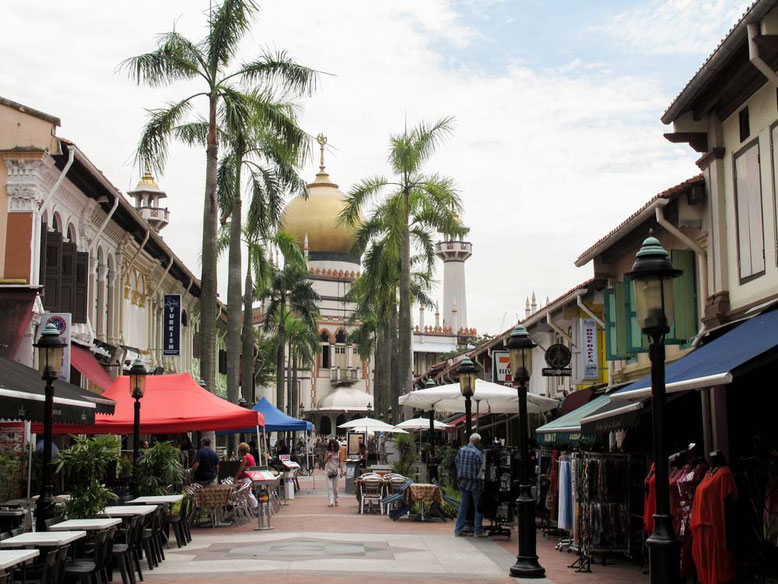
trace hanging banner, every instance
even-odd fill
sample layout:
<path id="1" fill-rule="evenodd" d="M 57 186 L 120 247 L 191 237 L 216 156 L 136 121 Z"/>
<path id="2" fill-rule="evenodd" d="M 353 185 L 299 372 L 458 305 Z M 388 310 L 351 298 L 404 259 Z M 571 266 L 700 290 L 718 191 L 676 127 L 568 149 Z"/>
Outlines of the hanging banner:
<path id="1" fill-rule="evenodd" d="M 41 322 L 36 338 L 36 342 L 40 339 L 40 335 L 47 324 L 52 323 L 56 326 L 60 333 L 61 340 L 66 343 L 63 353 L 63 359 L 59 379 L 70 382 L 71 354 L 71 313 L 42 313 Z"/>
<path id="2" fill-rule="evenodd" d="M 163 356 L 176 356 L 180 355 L 180 339 L 181 317 L 181 294 L 166 294 L 164 303 L 163 338 Z"/>
<path id="3" fill-rule="evenodd" d="M 502 385 L 512 386 L 512 378 L 509 352 L 504 350 L 494 350 L 492 353 L 492 382 Z"/>
<path id="4" fill-rule="evenodd" d="M 583 379 L 590 380 L 595 380 L 599 378 L 598 348 L 597 331 L 597 323 L 592 319 L 581 319 L 581 324 L 580 328 L 581 334 L 581 338 L 583 373 Z"/>

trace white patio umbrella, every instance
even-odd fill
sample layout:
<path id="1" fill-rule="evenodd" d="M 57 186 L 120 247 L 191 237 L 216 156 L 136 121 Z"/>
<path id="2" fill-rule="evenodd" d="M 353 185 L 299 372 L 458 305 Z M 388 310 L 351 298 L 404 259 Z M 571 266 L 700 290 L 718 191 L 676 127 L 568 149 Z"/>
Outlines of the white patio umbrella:
<path id="1" fill-rule="evenodd" d="M 465 412 L 465 399 L 461 394 L 459 384 L 455 383 L 431 388 L 412 391 L 398 398 L 400 405 L 413 407 L 418 409 L 427 410 L 431 409 L 437 412 L 460 413 Z M 471 399 L 475 404 L 478 413 L 518 413 L 518 393 L 516 389 L 477 379 L 475 390 Z M 533 394 L 527 394 L 528 413 L 542 413 L 556 408 L 559 404 L 559 400 Z"/>
<path id="2" fill-rule="evenodd" d="M 364 429 L 367 432 L 408 433 L 404 430 L 396 427 L 379 420 L 367 417 L 364 417 L 347 422 L 338 426 L 338 428 L 349 429 L 356 429 L 360 430 Z"/>
<path id="3" fill-rule="evenodd" d="M 427 418 L 422 418 L 420 417 L 407 420 L 400 423 L 395 427 L 399 428 L 417 430 L 430 430 L 430 420 Z M 451 425 L 434 419 L 434 430 L 445 430 L 452 427 Z"/>

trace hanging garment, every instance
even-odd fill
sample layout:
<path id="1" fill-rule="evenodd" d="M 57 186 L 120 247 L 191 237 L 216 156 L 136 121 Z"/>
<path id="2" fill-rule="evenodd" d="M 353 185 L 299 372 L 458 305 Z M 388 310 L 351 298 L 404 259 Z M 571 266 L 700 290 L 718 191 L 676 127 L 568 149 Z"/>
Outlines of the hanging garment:
<path id="1" fill-rule="evenodd" d="M 773 471 L 769 474 L 766 485 L 764 511 L 763 520 L 764 528 L 764 538 L 766 543 L 770 543 L 774 546 L 778 546 L 778 472 Z"/>
<path id="2" fill-rule="evenodd" d="M 691 470 L 688 464 L 681 467 L 675 468 L 670 471 L 669 485 L 670 489 L 670 513 L 673 519 L 673 527 L 677 537 L 679 533 L 681 516 L 680 496 L 680 492 L 678 488 L 678 482 L 682 476 L 683 476 Z"/>
<path id="3" fill-rule="evenodd" d="M 737 490 L 730 467 L 723 466 L 709 471 L 696 489 L 691 518 L 691 528 L 693 535 L 693 544 L 692 551 L 698 579 L 703 584 L 717 584 L 730 582 L 736 578 L 736 564 L 733 552 L 727 548 L 727 528 L 725 516 L 725 502 L 728 497 L 737 498 Z"/>
<path id="4" fill-rule="evenodd" d="M 565 460 L 559 462 L 559 500 L 558 523 L 558 529 L 570 530 L 572 526 L 572 492 L 570 466 L 570 462 Z"/>
<path id="5" fill-rule="evenodd" d="M 644 488 L 645 492 L 644 499 L 643 521 L 645 532 L 650 535 L 653 531 L 654 527 L 654 520 L 653 516 L 656 511 L 656 490 L 655 465 L 652 464 L 649 472 L 644 481 Z"/>
<path id="6" fill-rule="evenodd" d="M 679 494 L 680 514 L 680 524 L 678 530 L 678 535 L 681 542 L 681 575 L 685 578 L 696 578 L 696 572 L 692 555 L 692 545 L 693 539 L 691 527 L 691 515 L 695 492 L 697 487 L 704 477 L 708 469 L 707 464 L 703 462 L 684 473 L 677 479 L 676 486 Z"/>
<path id="7" fill-rule="evenodd" d="M 551 517 L 557 516 L 557 498 L 559 482 L 558 477 L 558 466 L 559 450 L 553 450 L 549 470 L 549 487 L 545 502 L 546 508 L 550 513 Z"/>

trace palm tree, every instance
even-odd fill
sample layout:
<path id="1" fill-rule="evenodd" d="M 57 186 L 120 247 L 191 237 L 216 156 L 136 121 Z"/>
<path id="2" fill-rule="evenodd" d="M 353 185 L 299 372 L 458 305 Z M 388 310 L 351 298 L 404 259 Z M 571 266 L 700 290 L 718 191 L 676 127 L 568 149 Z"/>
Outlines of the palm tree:
<path id="1" fill-rule="evenodd" d="M 290 353 L 289 361 L 291 370 L 288 389 L 288 413 L 296 418 L 299 414 L 298 372 L 301 368 L 306 369 L 311 367 L 317 357 L 319 349 L 319 339 L 316 326 L 311 327 L 310 324 L 293 315 L 287 321 L 285 329 Z"/>
<path id="2" fill-rule="evenodd" d="M 276 118 L 268 123 L 264 110 L 257 111 L 250 119 L 247 127 L 231 128 L 229 134 L 229 149 L 218 170 L 218 198 L 222 214 L 222 221 L 230 220 L 230 229 L 228 273 L 227 362 L 227 392 L 229 401 L 238 402 L 242 331 L 246 337 L 246 302 L 249 296 L 243 297 L 241 289 L 242 250 L 242 233 L 247 232 L 252 237 L 268 237 L 277 228 L 285 193 L 306 194 L 305 184 L 298 175 L 296 169 L 308 152 L 308 139 L 305 133 L 297 127 L 293 105 L 282 102 L 268 103 Z M 242 225 L 242 192 L 245 186 L 249 187 L 251 195 L 251 206 L 246 226 Z M 278 125 L 283 125 L 284 135 L 278 137 L 276 130 Z M 245 341 L 243 349 L 253 350 Z M 249 280 L 246 291 L 252 290 Z M 248 268 L 246 278 L 251 278 Z"/>
<path id="3" fill-rule="evenodd" d="M 349 193 L 346 205 L 341 215 L 341 222 L 354 227 L 359 224 L 361 210 L 373 199 L 386 192 L 383 201 L 367 224 L 373 224 L 374 231 L 382 231 L 392 242 L 392 247 L 399 243 L 399 343 L 398 349 L 399 383 L 404 394 L 411 390 L 413 384 L 412 365 L 411 276 L 412 238 L 427 251 L 431 246 L 430 229 L 444 234 L 459 235 L 464 233 L 458 217 L 462 204 L 451 179 L 423 172 L 423 166 L 430 158 L 442 141 L 452 133 L 453 118 L 443 118 L 431 126 L 422 123 L 390 138 L 389 161 L 395 176 L 394 181 L 380 176 L 363 179 Z M 393 415 L 397 417 L 397 409 L 393 407 Z"/>
<path id="4" fill-rule="evenodd" d="M 315 329 L 319 314 L 317 304 L 319 297 L 308 278 L 307 269 L 294 262 L 286 262 L 283 268 L 274 269 L 267 287 L 260 296 L 266 303 L 263 327 L 266 332 L 274 331 L 277 341 L 276 378 L 276 407 L 283 410 L 284 402 L 284 381 L 285 347 L 287 340 L 286 325 L 293 314 L 309 327 Z"/>
<path id="5" fill-rule="evenodd" d="M 251 100 L 251 92 L 242 92 L 241 87 L 252 86 L 258 89 L 274 88 L 282 92 L 294 94 L 309 94 L 315 89 L 317 73 L 294 62 L 283 52 L 266 52 L 230 71 L 230 66 L 258 8 L 254 0 L 224 0 L 209 10 L 209 33 L 200 42 L 193 42 L 174 30 L 159 36 L 156 50 L 124 60 L 120 66 L 139 84 L 144 83 L 152 87 L 167 86 L 179 81 L 201 83 L 200 89 L 181 100 L 151 111 L 139 143 L 137 155 L 141 164 L 149 163 L 158 173 L 163 173 L 171 137 L 189 143 L 202 140 L 206 143 L 206 171 L 202 239 L 201 312 L 200 335 L 201 372 L 208 388 L 213 389 L 215 385 L 217 294 L 217 242 L 218 220 L 217 185 L 218 151 L 221 133 L 240 124 L 230 122 L 241 117 L 245 119 L 258 109 L 267 109 L 268 118 L 273 119 L 273 113 L 263 100 L 261 90 L 254 93 L 259 99 Z M 206 119 L 192 112 L 197 98 L 206 98 L 208 105 Z"/>

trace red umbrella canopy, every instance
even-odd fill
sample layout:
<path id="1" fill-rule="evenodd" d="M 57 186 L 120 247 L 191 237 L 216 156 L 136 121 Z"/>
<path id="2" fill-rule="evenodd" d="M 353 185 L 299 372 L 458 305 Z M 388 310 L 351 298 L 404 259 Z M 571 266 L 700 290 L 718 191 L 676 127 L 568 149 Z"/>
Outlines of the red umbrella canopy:
<path id="1" fill-rule="evenodd" d="M 243 408 L 211 393 L 196 383 L 188 373 L 163 375 L 150 375 L 146 378 L 145 393 L 140 402 L 140 432 L 145 433 L 181 433 L 189 431 L 212 431 L 248 427 L 264 426 L 264 416 L 255 410 Z M 94 426 L 77 427 L 65 425 L 55 427 L 55 433 L 128 434 L 133 433 L 134 411 L 134 400 L 129 392 L 129 376 L 119 376 L 102 395 L 116 402 L 114 415 L 96 414 Z"/>

